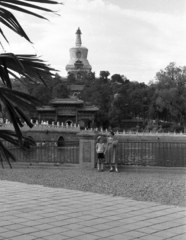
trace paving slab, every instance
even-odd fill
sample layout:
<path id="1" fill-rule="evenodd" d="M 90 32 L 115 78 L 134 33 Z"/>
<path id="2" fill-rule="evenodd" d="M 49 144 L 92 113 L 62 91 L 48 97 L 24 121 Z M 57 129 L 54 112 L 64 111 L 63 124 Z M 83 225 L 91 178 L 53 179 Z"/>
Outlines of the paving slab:
<path id="1" fill-rule="evenodd" d="M 150 202 L 137 201 L 127 198 L 73 190 L 58 188 L 51 188 L 38 185 L 30 185 L 23 183 L 4 181 L 0 181 L 0 240 L 40 240 L 61 240 L 65 239 L 84 240 L 121 240 L 161 240 L 165 239 L 176 240 L 186 239 L 186 208 L 166 205 L 162 205 L 158 203 Z"/>

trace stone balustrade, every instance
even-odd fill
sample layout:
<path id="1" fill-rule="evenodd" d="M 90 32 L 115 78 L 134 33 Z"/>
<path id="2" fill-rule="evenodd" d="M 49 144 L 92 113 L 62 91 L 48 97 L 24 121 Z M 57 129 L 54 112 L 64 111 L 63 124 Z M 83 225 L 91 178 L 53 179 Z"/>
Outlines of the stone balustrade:
<path id="1" fill-rule="evenodd" d="M 44 130 L 48 130 L 53 131 L 51 130 L 60 131 L 75 131 L 79 132 L 80 131 L 80 127 L 79 124 L 72 124 L 70 125 L 62 123 L 57 122 L 56 126 L 53 121 L 52 124 L 49 124 L 48 121 L 41 121 L 41 123 L 40 124 L 37 120 L 34 124 L 33 128 L 31 128 L 25 123 L 23 123 L 23 127 L 21 128 L 23 131 L 26 130 L 31 130 L 35 131 Z M 14 129 L 13 124 L 8 121 L 6 121 L 6 123 L 1 126 L 1 129 L 5 128 L 6 129 L 12 130 Z M 32 119 L 31 122 L 32 123 L 33 123 Z"/>
<path id="2" fill-rule="evenodd" d="M 128 135 L 145 136 L 168 136 L 172 135 L 179 136 L 186 136 L 186 133 L 180 132 L 181 133 L 171 132 L 166 132 L 168 133 L 162 132 L 140 132 L 126 131 L 120 132 L 116 131 L 115 133 L 114 131 L 115 135 Z M 110 131 L 106 129 L 106 130 L 96 128 L 92 128 L 88 129 L 86 127 L 84 131 L 94 131 L 104 134 L 108 134 L 109 132 Z"/>
<path id="3" fill-rule="evenodd" d="M 53 129 L 57 130 L 72 131 L 76 130 L 77 131 L 81 131 L 80 128 L 79 124 L 72 124 L 70 125 L 58 122 L 55 125 L 53 121 L 52 124 L 49 124 L 48 121 L 41 121 L 41 123 L 40 124 L 37 120 L 32 129 L 33 130 L 45 130 L 49 129 L 52 130 Z M 172 135 L 179 136 L 186 136 L 186 133 L 180 132 L 181 133 L 171 132 L 166 132 L 168 133 L 162 132 L 140 132 L 126 131 L 120 132 L 116 131 L 115 134 L 118 135 L 122 136 L 123 135 L 128 135 L 147 136 L 168 136 Z M 109 130 L 103 130 L 101 127 L 100 129 L 96 128 L 86 128 L 82 131 L 86 131 L 90 132 L 91 131 L 95 131 L 104 134 L 108 134 Z M 13 124 L 11 123 L 7 120 L 5 124 L 2 125 L 1 129 L 4 128 L 13 130 Z M 29 125 L 28 127 L 26 123 L 24 123 L 24 127 L 23 125 L 22 130 L 30 130 Z M 31 122 L 33 123 L 32 119 Z"/>

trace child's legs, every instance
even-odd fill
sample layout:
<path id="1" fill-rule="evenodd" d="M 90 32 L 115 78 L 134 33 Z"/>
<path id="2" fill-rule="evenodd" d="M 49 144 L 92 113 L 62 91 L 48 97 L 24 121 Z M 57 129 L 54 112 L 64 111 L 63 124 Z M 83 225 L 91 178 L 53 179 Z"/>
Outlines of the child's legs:
<path id="1" fill-rule="evenodd" d="M 104 159 L 101 159 L 101 164 L 100 165 L 102 171 L 104 168 Z"/>
<path id="2" fill-rule="evenodd" d="M 97 164 L 97 169 L 100 170 L 100 159 L 98 159 Z"/>

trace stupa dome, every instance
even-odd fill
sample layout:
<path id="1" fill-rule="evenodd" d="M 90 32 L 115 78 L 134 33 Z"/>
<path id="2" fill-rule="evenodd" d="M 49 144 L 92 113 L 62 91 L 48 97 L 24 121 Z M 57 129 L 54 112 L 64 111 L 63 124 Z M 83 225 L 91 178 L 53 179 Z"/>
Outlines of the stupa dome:
<path id="1" fill-rule="evenodd" d="M 75 73 L 82 72 L 90 72 L 92 68 L 87 59 L 88 53 L 88 49 L 85 47 L 81 46 L 82 43 L 81 38 L 81 33 L 82 35 L 80 28 L 78 28 L 78 30 L 76 32 L 76 40 L 75 44 L 76 44 L 74 47 L 70 48 L 70 59 L 67 65 L 66 66 L 66 71 L 69 72 Z"/>

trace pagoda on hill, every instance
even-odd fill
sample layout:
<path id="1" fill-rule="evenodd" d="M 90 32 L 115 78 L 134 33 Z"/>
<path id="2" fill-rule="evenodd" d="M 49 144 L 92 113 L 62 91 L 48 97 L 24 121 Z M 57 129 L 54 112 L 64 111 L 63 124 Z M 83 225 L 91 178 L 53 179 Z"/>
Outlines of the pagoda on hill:
<path id="1" fill-rule="evenodd" d="M 66 64 L 66 69 L 67 73 L 73 73 L 76 78 L 76 79 L 80 78 L 82 74 L 91 72 L 91 70 L 92 68 L 87 59 L 88 54 L 88 50 L 86 47 L 80 46 L 82 45 L 81 34 L 82 34 L 80 28 L 78 28 L 78 30 L 76 32 L 76 39 L 75 46 L 71 48 L 70 49 L 70 59 L 67 65 Z"/>
<path id="2" fill-rule="evenodd" d="M 75 47 L 70 48 L 70 59 L 66 67 L 67 74 L 73 74 L 75 78 L 74 84 L 69 85 L 70 94 L 68 98 L 64 98 L 54 99 L 50 101 L 50 106 L 45 106 L 37 108 L 38 116 L 39 120 L 48 121 L 53 121 L 62 123 L 70 125 L 71 124 L 79 124 L 81 128 L 88 128 L 95 127 L 95 113 L 99 110 L 97 107 L 89 105 L 82 100 L 78 99 L 78 95 L 83 91 L 84 86 L 81 82 L 81 78 L 84 74 L 91 73 L 92 68 L 87 59 L 88 53 L 88 49 L 82 46 L 81 35 L 81 31 L 79 28 L 76 32 L 76 38 Z"/>

